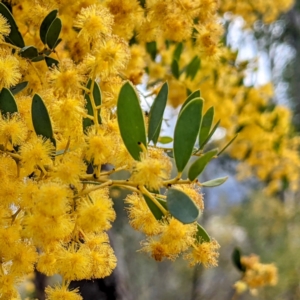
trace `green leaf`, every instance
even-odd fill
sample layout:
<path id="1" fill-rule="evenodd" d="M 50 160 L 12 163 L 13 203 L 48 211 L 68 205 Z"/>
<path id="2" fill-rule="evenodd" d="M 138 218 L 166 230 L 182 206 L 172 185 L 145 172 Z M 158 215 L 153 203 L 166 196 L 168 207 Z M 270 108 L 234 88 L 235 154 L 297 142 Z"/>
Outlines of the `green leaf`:
<path id="1" fill-rule="evenodd" d="M 200 149 L 203 149 L 204 147 L 209 141 L 215 132 L 218 127 L 220 123 L 220 119 L 214 126 L 207 137 L 203 142 L 200 147 Z"/>
<path id="2" fill-rule="evenodd" d="M 143 194 L 143 196 L 150 210 L 154 216 L 157 220 L 161 220 L 164 216 L 164 215 L 160 209 L 148 196 Z M 167 207 L 166 203 L 167 202 L 156 198 L 165 209 Z"/>
<path id="3" fill-rule="evenodd" d="M 175 49 L 173 53 L 173 59 L 179 61 L 180 59 L 181 54 L 183 50 L 183 43 L 178 43 L 178 44 Z"/>
<path id="4" fill-rule="evenodd" d="M 218 156 L 222 154 L 234 141 L 237 137 L 238 135 L 237 133 L 227 144 L 217 155 Z"/>
<path id="5" fill-rule="evenodd" d="M 94 84 L 93 95 L 96 106 L 97 106 L 101 105 L 102 101 L 102 97 L 100 88 L 97 82 L 95 80 Z M 94 115 L 91 100 L 89 94 L 86 93 L 85 96 L 86 103 L 86 107 L 88 115 L 92 116 Z M 94 124 L 93 120 L 92 120 L 88 118 L 84 118 L 83 121 L 83 127 L 84 131 L 88 126 L 90 126 Z M 86 86 L 89 90 L 91 87 L 92 80 L 90 78 Z M 99 109 L 98 118 L 98 123 L 101 124 L 102 120 L 101 121 L 100 111 Z"/>
<path id="6" fill-rule="evenodd" d="M 210 107 L 203 116 L 199 136 L 199 142 L 200 148 L 201 150 L 202 143 L 206 140 L 208 136 L 213 122 L 214 114 L 214 107 Z"/>
<path id="7" fill-rule="evenodd" d="M 58 62 L 57 60 L 50 57 L 45 57 L 45 61 L 48 67 L 49 68 L 58 67 L 59 64 L 59 60 Z"/>
<path id="8" fill-rule="evenodd" d="M 200 90 L 196 90 L 196 91 L 190 94 L 185 101 L 182 106 L 179 113 L 180 114 L 184 107 L 192 100 L 196 98 L 200 98 L 201 96 Z"/>
<path id="9" fill-rule="evenodd" d="M 23 48 L 25 45 L 23 38 L 21 34 L 15 21 L 13 16 L 8 9 L 4 4 L 0 2 L 0 14 L 2 14 L 7 20 L 10 26 L 10 33 L 5 39 L 8 43 L 12 44 L 20 48 Z"/>
<path id="10" fill-rule="evenodd" d="M 182 172 L 189 160 L 192 154 L 195 143 L 198 135 L 201 122 L 201 117 L 203 102 L 200 98 L 196 98 L 189 102 L 182 111 L 179 116 L 175 127 L 174 138 L 174 155 L 177 168 L 178 172 Z"/>
<path id="11" fill-rule="evenodd" d="M 213 187 L 221 185 L 228 179 L 228 176 L 224 177 L 217 178 L 209 181 L 208 181 L 201 183 L 201 186 L 206 187 Z"/>
<path id="12" fill-rule="evenodd" d="M 218 150 L 212 150 L 202 155 L 204 156 L 199 157 L 191 166 L 188 173 L 188 178 L 192 181 L 194 180 L 202 173 L 206 166 L 211 160 L 218 152 Z"/>
<path id="13" fill-rule="evenodd" d="M 55 18 L 49 27 L 46 36 L 46 42 L 48 46 L 50 49 L 54 49 L 59 38 L 60 33 L 62 28 L 62 23 L 60 19 L 61 18 Z"/>
<path id="14" fill-rule="evenodd" d="M 155 145 L 157 143 L 157 139 L 159 135 L 161 127 L 163 116 L 167 101 L 168 97 L 168 86 L 167 82 L 165 83 L 164 83 L 160 90 L 151 107 L 149 115 L 148 137 L 148 140 L 150 143 L 151 139 Z M 156 138 L 155 134 L 158 130 L 158 135 Z"/>
<path id="15" fill-rule="evenodd" d="M 38 56 L 33 58 L 33 59 L 30 60 L 33 62 L 38 62 L 44 60 L 45 56 L 44 58 L 44 55 L 38 55 Z"/>
<path id="16" fill-rule="evenodd" d="M 52 11 L 45 17 L 45 18 L 42 23 L 40 27 L 40 38 L 43 43 L 46 44 L 46 38 L 47 32 L 52 22 L 56 19 L 58 11 L 57 9 Z"/>
<path id="17" fill-rule="evenodd" d="M 189 64 L 187 65 L 186 70 L 187 78 L 191 77 L 191 80 L 194 80 L 195 77 L 200 68 L 201 64 L 200 62 L 201 62 L 198 56 L 195 56 Z"/>
<path id="18" fill-rule="evenodd" d="M 166 136 L 162 136 L 164 137 L 159 137 L 158 142 L 162 144 L 167 144 L 172 142 L 173 140 L 173 138 Z"/>
<path id="19" fill-rule="evenodd" d="M 179 70 L 179 66 L 177 60 L 173 60 L 171 65 L 171 69 L 173 76 L 177 79 L 179 78 L 180 74 Z"/>
<path id="20" fill-rule="evenodd" d="M 18 110 L 16 102 L 12 93 L 9 89 L 5 88 L 4 87 L 1 91 L 0 96 L 0 110 L 2 114 L 2 115 L 6 115 L 8 113 L 13 113 L 18 112 Z"/>
<path id="21" fill-rule="evenodd" d="M 24 47 L 20 50 L 19 55 L 24 58 L 32 59 L 38 56 L 39 55 L 38 53 L 38 49 L 36 47 L 32 46 L 28 46 Z"/>
<path id="22" fill-rule="evenodd" d="M 11 93 L 14 95 L 15 95 L 20 92 L 27 87 L 28 83 L 28 81 L 24 81 L 26 82 L 22 82 L 10 88 Z"/>
<path id="23" fill-rule="evenodd" d="M 197 222 L 197 227 L 196 240 L 201 243 L 204 242 L 209 242 L 211 241 L 210 237 L 204 228 L 198 223 Z"/>
<path id="24" fill-rule="evenodd" d="M 139 144 L 142 143 L 146 148 L 146 132 L 143 113 L 140 104 L 137 93 L 132 85 L 127 81 L 122 87 L 118 98 L 117 107 L 117 115 L 120 132 L 121 136 L 126 147 L 128 151 L 135 160 L 140 160 L 140 153 L 142 150 Z"/>
<path id="25" fill-rule="evenodd" d="M 173 188 L 172 188 L 168 190 L 167 195 L 167 205 L 168 209 L 172 215 L 174 217 L 184 224 L 187 224 L 195 222 L 199 216 L 200 212 L 198 208 L 195 203 L 188 195 L 181 191 Z"/>
<path id="26" fill-rule="evenodd" d="M 156 57 L 157 51 L 157 45 L 155 41 L 150 42 L 146 43 L 146 49 L 147 53 L 149 53 L 151 57 L 152 60 L 154 61 Z"/>
<path id="27" fill-rule="evenodd" d="M 245 273 L 246 269 L 244 265 L 242 265 L 241 260 L 241 252 L 239 248 L 235 248 L 233 251 L 232 255 L 232 259 L 233 263 L 238 270 Z"/>
<path id="28" fill-rule="evenodd" d="M 40 135 L 46 138 L 49 138 L 54 145 L 55 146 L 56 146 L 56 142 L 54 138 L 51 122 L 50 117 L 48 113 L 48 111 L 41 97 L 37 94 L 35 94 L 32 101 L 31 114 L 32 112 L 32 120 L 35 131 L 37 135 Z"/>

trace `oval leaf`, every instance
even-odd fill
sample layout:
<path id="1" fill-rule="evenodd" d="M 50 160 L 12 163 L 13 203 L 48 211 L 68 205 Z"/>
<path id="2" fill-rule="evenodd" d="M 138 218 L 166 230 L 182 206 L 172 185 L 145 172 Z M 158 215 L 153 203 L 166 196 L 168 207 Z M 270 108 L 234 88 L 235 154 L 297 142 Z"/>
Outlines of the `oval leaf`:
<path id="1" fill-rule="evenodd" d="M 167 205 L 168 209 L 172 215 L 174 217 L 183 223 L 186 224 L 192 223 L 196 221 L 199 216 L 200 212 L 198 208 L 195 203 L 188 195 L 181 191 L 176 189 L 169 189 L 167 193 Z"/>
<path id="2" fill-rule="evenodd" d="M 59 64 L 59 60 L 58 62 L 57 60 L 50 57 L 45 57 L 45 61 L 48 67 L 49 68 L 58 67 Z"/>
<path id="3" fill-rule="evenodd" d="M 32 59 L 38 56 L 39 55 L 38 52 L 37 48 L 33 46 L 27 46 L 25 47 L 24 47 L 20 50 L 19 55 L 24 58 Z"/>
<path id="4" fill-rule="evenodd" d="M 149 53 L 151 57 L 152 60 L 154 61 L 156 57 L 157 51 L 157 46 L 156 41 L 154 41 L 146 43 L 146 49 L 147 53 Z"/>
<path id="5" fill-rule="evenodd" d="M 127 81 L 122 87 L 118 98 L 117 109 L 117 115 L 120 132 L 121 136 L 126 147 L 128 151 L 135 160 L 140 160 L 140 153 L 142 150 L 138 143 L 142 143 L 146 148 L 146 134 L 144 118 L 143 114 L 137 94 L 133 86 Z"/>
<path id="6" fill-rule="evenodd" d="M 213 187 L 218 186 L 224 183 L 228 178 L 228 176 L 224 177 L 222 177 L 218 178 L 208 181 L 201 183 L 201 186 L 206 187 Z"/>
<path id="7" fill-rule="evenodd" d="M 13 16 L 8 9 L 4 4 L 0 2 L 0 14 L 2 14 L 7 20 L 10 26 L 10 33 L 7 38 L 6 36 L 5 39 L 6 41 L 20 48 L 23 48 L 25 45 L 23 38 L 21 34 L 18 29 L 18 27 L 15 21 Z"/>
<path id="8" fill-rule="evenodd" d="M 179 115 L 175 128 L 174 137 L 174 155 L 177 168 L 181 173 L 188 162 L 192 154 L 193 150 L 199 131 L 201 121 L 201 117 L 203 102 L 203 100 L 196 98 L 189 102 Z"/>
<path id="9" fill-rule="evenodd" d="M 62 27 L 62 23 L 60 19 L 61 18 L 55 18 L 49 27 L 46 36 L 46 42 L 48 46 L 50 49 L 54 49 L 58 40 Z"/>
<path id="10" fill-rule="evenodd" d="M 246 269 L 244 265 L 242 265 L 241 260 L 241 251 L 237 248 L 236 247 L 233 251 L 232 256 L 232 260 L 237 269 L 242 272 L 245 272 Z"/>
<path id="11" fill-rule="evenodd" d="M 11 93 L 14 95 L 15 95 L 20 92 L 27 87 L 28 83 L 28 81 L 24 81 L 26 82 L 22 82 L 10 88 Z"/>
<path id="12" fill-rule="evenodd" d="M 180 75 L 179 66 L 178 62 L 176 62 L 178 61 L 174 59 L 172 62 L 171 66 L 171 70 L 173 75 L 176 79 L 178 79 Z"/>
<path id="13" fill-rule="evenodd" d="M 180 59 L 180 57 L 183 50 L 183 43 L 179 43 L 176 47 L 173 53 L 173 59 L 177 60 L 178 62 Z"/>
<path id="14" fill-rule="evenodd" d="M 186 105 L 192 100 L 196 98 L 200 98 L 201 95 L 200 90 L 198 90 L 190 94 L 183 104 L 180 110 L 180 114 L 181 112 Z"/>
<path id="15" fill-rule="evenodd" d="M 195 80 L 194 79 L 201 66 L 201 62 L 198 56 L 195 56 L 189 64 L 187 65 L 186 70 L 186 78 L 191 78 L 191 80 Z"/>
<path id="16" fill-rule="evenodd" d="M 56 19 L 58 11 L 57 9 L 52 11 L 45 17 L 45 18 L 42 23 L 40 27 L 40 38 L 45 45 L 46 43 L 46 38 L 47 32 L 52 22 Z"/>
<path id="17" fill-rule="evenodd" d="M 214 113 L 214 107 L 210 107 L 203 116 L 199 136 L 199 144 L 201 149 L 203 143 L 207 138 L 211 129 L 212 123 L 213 123 Z"/>
<path id="18" fill-rule="evenodd" d="M 16 102 L 12 93 L 9 89 L 5 88 L 3 88 L 0 94 L 0 110 L 3 116 L 4 115 L 8 113 L 13 113 L 18 112 L 18 110 Z"/>
<path id="19" fill-rule="evenodd" d="M 194 180 L 202 173 L 206 166 L 211 160 L 218 152 L 218 150 L 212 150 L 202 155 L 204 156 L 199 157 L 191 166 L 188 173 L 188 178 L 192 181 Z"/>
<path id="20" fill-rule="evenodd" d="M 165 83 L 164 83 L 154 101 L 151 107 L 149 115 L 148 137 L 148 140 L 150 143 L 151 139 L 155 145 L 157 142 L 157 138 L 155 141 L 154 137 L 156 132 L 158 131 L 158 136 L 160 131 L 164 112 L 166 105 L 168 97 L 168 86 L 167 82 Z"/>
<path id="21" fill-rule="evenodd" d="M 55 146 L 56 146 L 56 142 L 54 138 L 53 133 L 51 122 L 48 112 L 48 111 L 41 97 L 37 94 L 35 94 L 32 101 L 31 114 L 32 112 L 32 120 L 35 131 L 37 135 L 40 135 L 46 138 L 49 138 L 54 145 Z"/>
<path id="22" fill-rule="evenodd" d="M 172 138 L 167 136 L 162 136 L 164 137 L 159 137 L 158 142 L 159 140 L 159 143 L 163 144 L 167 144 L 172 142 L 174 140 Z"/>
<path id="23" fill-rule="evenodd" d="M 101 91 L 99 86 L 97 82 L 95 80 L 94 84 L 93 93 L 94 100 L 96 105 L 97 106 L 101 105 L 102 101 Z M 89 94 L 86 93 L 85 96 L 86 103 L 86 107 L 88 115 L 92 116 L 94 115 L 91 100 Z M 83 121 L 83 130 L 84 130 L 88 127 L 94 124 L 93 120 L 92 120 L 88 118 L 84 118 Z M 89 90 L 91 87 L 92 80 L 90 78 L 86 86 Z M 98 123 L 101 124 L 101 122 L 100 109 L 98 112 Z"/>
<path id="24" fill-rule="evenodd" d="M 204 242 L 209 242 L 211 241 L 210 237 L 204 228 L 198 223 L 197 224 L 197 230 L 196 237 L 197 241 L 201 243 Z"/>
<path id="25" fill-rule="evenodd" d="M 38 62 L 44 60 L 45 56 L 43 55 L 37 55 L 39 56 L 33 58 L 33 59 L 30 60 L 33 62 Z"/>
<path id="26" fill-rule="evenodd" d="M 164 215 L 160 209 L 159 208 L 148 196 L 143 194 L 145 200 L 150 210 L 154 216 L 157 220 L 161 220 L 164 216 Z M 167 208 L 166 202 L 160 199 L 157 199 L 164 208 Z"/>
<path id="27" fill-rule="evenodd" d="M 204 148 L 204 147 L 209 141 L 217 129 L 219 125 L 221 120 L 219 120 L 214 126 L 206 138 L 202 143 L 200 147 L 200 150 Z"/>

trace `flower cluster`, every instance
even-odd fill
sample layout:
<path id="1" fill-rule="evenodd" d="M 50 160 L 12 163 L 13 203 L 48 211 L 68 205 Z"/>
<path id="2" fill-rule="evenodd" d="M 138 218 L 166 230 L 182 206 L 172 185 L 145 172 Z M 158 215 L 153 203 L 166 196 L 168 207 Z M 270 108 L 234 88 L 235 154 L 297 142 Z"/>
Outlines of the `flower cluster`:
<path id="1" fill-rule="evenodd" d="M 152 145 L 140 145 L 142 149 L 139 159 L 133 158 L 120 132 L 116 109 L 119 93 L 127 78 L 135 84 L 140 83 L 145 72 L 148 58 L 147 49 L 150 41 L 166 39 L 177 42 L 196 38 L 195 50 L 205 57 L 216 58 L 219 52 L 219 39 L 223 29 L 216 16 L 217 1 L 147 1 L 144 8 L 138 1 L 119 1 L 109 0 L 100 2 L 95 0 L 69 2 L 54 0 L 21 1 L 15 0 L 8 8 L 1 2 L 0 27 L 0 174 L 1 181 L 0 198 L 0 299 L 20 299 L 16 286 L 35 269 L 49 276 L 59 273 L 63 278 L 61 286 L 46 289 L 47 299 L 82 299 L 77 290 L 68 291 L 69 283 L 74 280 L 102 278 L 110 275 L 116 265 L 116 258 L 110 245 L 107 233 L 116 217 L 108 187 L 118 186 L 134 192 L 127 199 L 130 223 L 136 229 L 143 231 L 149 237 L 142 243 L 142 251 L 149 252 L 157 261 L 165 258 L 174 259 L 182 252 L 191 265 L 202 263 L 206 266 L 216 266 L 219 245 L 207 235 L 202 239 L 196 219 L 184 223 L 172 216 L 166 207 L 166 196 L 160 194 L 160 189 L 172 186 L 190 201 L 194 212 L 205 208 L 197 180 L 181 180 L 181 171 L 175 179 L 170 179 L 172 163 L 165 150 Z M 126 169 L 131 174 L 127 180 L 111 180 L 110 174 Z M 151 200 L 162 215 L 157 219 L 146 200 Z M 112 166 L 108 171 L 102 171 L 102 165 Z M 203 100 L 197 99 L 196 106 Z"/>
<path id="2" fill-rule="evenodd" d="M 245 270 L 242 279 L 238 281 L 233 285 L 237 293 L 240 294 L 244 293 L 248 289 L 254 294 L 258 293 L 256 289 L 269 285 L 272 286 L 276 285 L 278 280 L 277 269 L 274 264 L 264 264 L 260 263 L 259 256 L 253 255 L 241 257 L 241 263 Z"/>

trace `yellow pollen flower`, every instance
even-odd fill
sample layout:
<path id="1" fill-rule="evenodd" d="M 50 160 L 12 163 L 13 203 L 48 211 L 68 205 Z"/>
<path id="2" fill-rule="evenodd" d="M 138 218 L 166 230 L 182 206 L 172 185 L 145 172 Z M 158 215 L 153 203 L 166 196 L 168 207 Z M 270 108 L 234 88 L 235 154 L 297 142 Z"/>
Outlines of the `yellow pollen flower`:
<path id="1" fill-rule="evenodd" d="M 6 17 L 5 19 L 1 13 L 0 15 L 0 41 L 2 42 L 4 41 L 4 37 L 9 35 L 10 33 L 10 25 L 8 23 Z"/>
<path id="2" fill-rule="evenodd" d="M 101 36 L 110 35 L 112 31 L 113 17 L 110 13 L 108 9 L 100 5 L 93 5 L 82 9 L 75 22 L 74 23 L 74 27 L 80 30 L 78 36 L 88 41 L 90 41 L 94 39 L 101 38 Z"/>
<path id="3" fill-rule="evenodd" d="M 197 243 L 191 253 L 186 254 L 183 258 L 190 260 L 190 266 L 193 266 L 199 263 L 202 263 L 206 268 L 209 267 L 214 267 L 218 265 L 217 259 L 219 255 L 219 253 L 217 252 L 220 247 L 216 240 L 212 240 L 209 242 Z"/>
<path id="4" fill-rule="evenodd" d="M 6 50 L 1 49 L 0 52 L 0 88 L 4 87 L 9 88 L 12 86 L 16 85 L 19 81 L 21 79 L 22 75 L 20 72 L 19 63 L 18 59 L 12 55 Z"/>
<path id="5" fill-rule="evenodd" d="M 53 288 L 51 287 L 47 287 L 45 291 L 46 293 L 46 300 L 82 300 L 83 298 L 78 294 L 79 290 L 77 289 L 70 291 L 64 286 L 58 286 Z"/>

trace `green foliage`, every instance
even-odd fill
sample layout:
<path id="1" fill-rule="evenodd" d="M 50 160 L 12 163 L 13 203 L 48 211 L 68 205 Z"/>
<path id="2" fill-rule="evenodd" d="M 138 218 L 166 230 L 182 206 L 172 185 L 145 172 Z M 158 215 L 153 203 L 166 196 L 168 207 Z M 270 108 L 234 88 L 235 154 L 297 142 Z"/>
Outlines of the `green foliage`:
<path id="1" fill-rule="evenodd" d="M 236 248 L 233 251 L 232 256 L 232 260 L 237 269 L 242 272 L 245 272 L 245 267 L 242 265 L 241 260 L 241 253 L 240 249 Z"/>
<path id="2" fill-rule="evenodd" d="M 205 187 L 213 187 L 221 185 L 228 179 L 228 176 L 224 177 L 222 177 L 211 180 L 201 183 L 202 186 Z"/>
<path id="3" fill-rule="evenodd" d="M 216 154 L 217 154 L 218 150 L 211 150 L 200 157 L 191 165 L 188 174 L 188 178 L 192 181 L 196 179 L 204 170 L 206 166 Z"/>
<path id="4" fill-rule="evenodd" d="M 180 112 L 181 112 L 186 105 L 192 100 L 198 98 L 202 97 L 201 96 L 200 90 L 198 90 L 194 92 L 189 95 L 181 107 Z"/>
<path id="5" fill-rule="evenodd" d="M 174 137 L 174 154 L 177 170 L 180 172 L 182 172 L 189 160 L 192 154 L 196 140 L 198 136 L 201 120 L 201 115 L 203 103 L 203 100 L 196 98 L 189 102 L 182 111 L 179 115 L 175 128 Z"/>
<path id="6" fill-rule="evenodd" d="M 26 81 L 24 82 L 18 83 L 18 84 L 10 88 L 11 93 L 14 95 L 15 95 L 23 90 L 27 87 L 28 83 L 28 81 Z"/>
<path id="7" fill-rule="evenodd" d="M 194 201 L 186 194 L 183 192 L 177 189 L 172 188 L 168 190 L 167 195 L 167 205 L 168 209 L 172 215 L 174 217 L 180 221 L 185 224 L 193 223 L 194 222 L 198 219 L 200 212 Z"/>
<path id="8" fill-rule="evenodd" d="M 37 135 L 40 135 L 46 138 L 50 139 L 54 146 L 56 146 L 56 142 L 54 138 L 52 126 L 49 114 L 47 109 L 41 97 L 37 94 L 35 94 L 32 101 L 31 114 L 32 112 L 32 120 L 35 131 Z"/>
<path id="9" fill-rule="evenodd" d="M 9 89 L 5 88 L 4 87 L 1 91 L 0 96 L 0 110 L 2 114 L 2 115 L 6 115 L 8 113 L 13 113 L 18 112 L 17 104 L 12 93 Z"/>
<path id="10" fill-rule="evenodd" d="M 48 31 L 50 26 L 54 20 L 55 20 L 57 16 L 58 11 L 57 9 L 52 11 L 45 17 L 45 18 L 42 23 L 40 27 L 40 37 L 41 41 L 45 44 L 47 44 L 46 38 L 47 34 Z"/>
<path id="11" fill-rule="evenodd" d="M 59 63 L 59 61 L 57 61 L 57 60 L 50 57 L 45 57 L 45 61 L 47 65 L 49 68 L 53 68 L 53 66 L 58 67 Z"/>
<path id="12" fill-rule="evenodd" d="M 174 59 L 172 62 L 171 66 L 171 70 L 173 75 L 176 79 L 179 79 L 180 73 L 178 61 Z"/>
<path id="13" fill-rule="evenodd" d="M 150 210 L 154 216 L 157 220 L 162 220 L 164 216 L 163 212 L 161 210 L 147 195 L 143 195 L 146 202 Z M 167 202 L 156 198 L 157 201 L 165 208 L 167 207 L 166 203 Z"/>
<path id="14" fill-rule="evenodd" d="M 142 149 L 139 144 L 142 143 L 146 148 L 146 134 L 144 118 L 143 113 L 141 109 L 139 101 L 138 96 L 133 86 L 127 81 L 121 88 L 118 100 L 117 107 L 117 115 L 120 132 L 121 136 L 126 147 L 128 151 L 135 160 L 140 160 L 140 153 Z"/>
<path id="15" fill-rule="evenodd" d="M 178 62 L 179 62 L 183 49 L 183 43 L 178 43 L 173 53 L 173 59 L 177 61 Z"/>
<path id="16" fill-rule="evenodd" d="M 20 50 L 19 55 L 25 58 L 27 58 L 31 60 L 32 59 L 37 57 L 38 55 L 38 49 L 36 47 L 32 46 L 26 46 L 24 47 Z"/>
<path id="17" fill-rule="evenodd" d="M 55 18 L 52 22 L 48 28 L 45 39 L 46 41 L 46 43 L 50 49 L 53 49 L 58 45 L 59 41 L 59 37 L 62 27 L 62 23 L 60 19 L 59 18 Z"/>
<path id="18" fill-rule="evenodd" d="M 186 77 L 189 78 L 190 76 L 191 80 L 195 80 L 194 79 L 198 72 L 201 66 L 201 62 L 199 57 L 196 55 L 187 66 L 186 69 Z"/>
<path id="19" fill-rule="evenodd" d="M 10 26 L 10 28 L 11 30 L 9 35 L 5 39 L 7 42 L 20 48 L 26 47 L 22 36 L 14 19 L 14 18 L 10 12 L 7 8 L 3 3 L 0 3 L 0 14 L 2 14 L 7 20 Z"/>
<path id="20" fill-rule="evenodd" d="M 201 243 L 202 242 L 209 242 L 211 241 L 210 237 L 204 228 L 198 223 L 197 224 L 197 230 L 196 237 L 197 241 Z"/>
<path id="21" fill-rule="evenodd" d="M 156 57 L 157 51 L 157 45 L 155 41 L 151 42 L 148 42 L 146 45 L 146 50 L 150 55 L 151 59 L 154 61 Z"/>
<path id="22" fill-rule="evenodd" d="M 207 138 L 210 132 L 213 121 L 214 115 L 214 107 L 210 107 L 203 116 L 199 136 L 199 145 L 201 150 L 203 148 L 205 144 L 204 142 L 207 141 Z"/>
<path id="23" fill-rule="evenodd" d="M 149 143 L 152 140 L 154 144 L 156 144 L 158 139 L 162 123 L 164 111 L 165 109 L 168 97 L 168 84 L 164 83 L 160 90 L 151 107 L 149 115 L 148 135 L 148 139 Z"/>
<path id="24" fill-rule="evenodd" d="M 159 137 L 158 142 L 162 144 L 167 144 L 172 142 L 174 140 L 172 138 L 167 136 L 162 136 L 164 137 Z"/>

